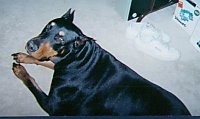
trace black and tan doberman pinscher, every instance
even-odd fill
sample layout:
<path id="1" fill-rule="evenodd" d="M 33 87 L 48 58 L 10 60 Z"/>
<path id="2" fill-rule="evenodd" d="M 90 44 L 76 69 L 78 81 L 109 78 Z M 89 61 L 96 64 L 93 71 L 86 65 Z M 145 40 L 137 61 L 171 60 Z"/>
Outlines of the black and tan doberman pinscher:
<path id="1" fill-rule="evenodd" d="M 73 23 L 74 12 L 70 10 L 61 17 L 53 20 L 48 23 L 40 34 L 27 42 L 26 47 L 28 54 L 22 53 L 16 53 L 12 55 L 17 63 L 13 63 L 13 71 L 16 76 L 23 81 L 23 82 L 33 94 L 42 108 L 50 115 L 125 115 L 190 115 L 190 113 L 183 103 L 173 94 L 150 82 L 139 75 L 127 66 L 119 61 L 112 55 L 99 46 L 95 41 L 95 40 L 83 34 L 81 30 Z M 37 84 L 32 76 L 28 74 L 25 68 L 20 63 L 34 63 L 30 60 L 41 62 L 52 61 L 54 64 L 54 73 L 49 94 L 47 95 L 43 92 Z"/>

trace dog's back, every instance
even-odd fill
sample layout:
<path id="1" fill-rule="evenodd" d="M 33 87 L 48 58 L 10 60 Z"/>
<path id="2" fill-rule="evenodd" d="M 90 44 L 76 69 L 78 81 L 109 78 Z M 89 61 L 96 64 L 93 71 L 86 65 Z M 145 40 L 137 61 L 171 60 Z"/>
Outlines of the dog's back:
<path id="1" fill-rule="evenodd" d="M 88 41 L 80 53 L 80 54 L 71 56 L 69 59 L 67 58 L 62 61 L 55 66 L 55 72 L 50 95 L 53 95 L 57 97 L 56 99 L 60 98 L 60 102 L 63 104 L 56 104 L 58 109 L 54 114 L 67 115 L 186 115 L 190 114 L 189 112 L 182 102 L 172 94 L 158 86 L 146 80 L 140 76 L 135 72 L 119 61 L 109 53 L 104 50 L 98 45 L 93 41 Z"/>

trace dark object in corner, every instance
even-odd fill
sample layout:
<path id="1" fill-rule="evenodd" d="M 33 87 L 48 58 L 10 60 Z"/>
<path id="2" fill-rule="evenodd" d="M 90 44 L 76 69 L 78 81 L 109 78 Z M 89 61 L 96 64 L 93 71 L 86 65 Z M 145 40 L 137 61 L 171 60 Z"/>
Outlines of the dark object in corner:
<path id="1" fill-rule="evenodd" d="M 178 2 L 178 0 L 120 0 L 116 3 L 118 4 L 116 9 L 121 12 L 122 11 L 124 12 L 119 14 L 122 14 L 122 16 L 126 16 L 125 20 L 129 20 L 137 18 L 137 22 L 143 21 L 142 20 L 143 18 L 150 13 L 154 12 L 161 9 L 174 4 Z"/>

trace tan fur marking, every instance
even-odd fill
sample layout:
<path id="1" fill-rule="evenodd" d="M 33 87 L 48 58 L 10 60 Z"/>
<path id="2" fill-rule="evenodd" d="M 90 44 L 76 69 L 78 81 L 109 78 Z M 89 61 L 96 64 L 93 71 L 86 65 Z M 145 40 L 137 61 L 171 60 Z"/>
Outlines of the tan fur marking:
<path id="1" fill-rule="evenodd" d="M 52 57 L 58 54 L 54 49 L 53 51 L 53 49 L 50 45 L 50 43 L 42 43 L 37 51 L 36 51 L 32 53 L 31 52 L 31 56 L 32 56 L 37 59 L 48 58 Z"/>
<path id="2" fill-rule="evenodd" d="M 51 26 L 53 26 L 57 24 L 55 22 L 51 22 Z"/>
<path id="3" fill-rule="evenodd" d="M 59 31 L 59 35 L 61 36 L 65 36 L 65 32 L 63 31 Z"/>

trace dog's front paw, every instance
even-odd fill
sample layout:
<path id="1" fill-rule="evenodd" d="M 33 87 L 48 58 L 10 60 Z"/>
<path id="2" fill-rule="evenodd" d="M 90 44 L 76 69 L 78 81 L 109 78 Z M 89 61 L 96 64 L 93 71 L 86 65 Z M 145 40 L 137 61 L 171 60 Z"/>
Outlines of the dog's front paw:
<path id="1" fill-rule="evenodd" d="M 13 59 L 18 63 L 32 64 L 35 64 L 37 59 L 36 59 L 33 57 L 27 54 L 19 52 L 20 53 L 15 53 L 10 56 L 13 56 Z"/>
<path id="2" fill-rule="evenodd" d="M 14 73 L 16 76 L 17 77 L 25 83 L 27 82 L 28 79 L 29 81 L 30 77 L 30 76 L 26 70 L 23 66 L 19 64 L 13 63 L 13 65 L 12 69 Z"/>

